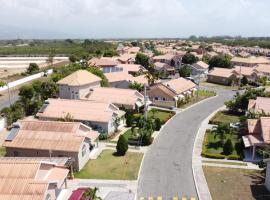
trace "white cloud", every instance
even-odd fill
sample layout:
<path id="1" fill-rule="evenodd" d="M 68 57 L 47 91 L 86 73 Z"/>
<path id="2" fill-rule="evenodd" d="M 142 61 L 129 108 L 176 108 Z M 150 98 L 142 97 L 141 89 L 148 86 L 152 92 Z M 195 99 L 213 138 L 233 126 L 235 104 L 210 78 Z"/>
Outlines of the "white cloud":
<path id="1" fill-rule="evenodd" d="M 270 26 L 268 20 L 270 16 L 268 9 L 270 6 L 270 1 L 264 0 L 166 0 L 70 0 L 0 0 L 0 15 L 1 23 L 7 25 L 32 30 L 34 35 L 36 30 L 44 30 L 54 32 L 65 33 L 65 35 L 87 37 L 94 37 L 98 38 L 105 37 L 181 37 L 193 34 L 200 35 L 224 35 L 228 34 L 235 35 L 266 36 L 270 31 Z"/>

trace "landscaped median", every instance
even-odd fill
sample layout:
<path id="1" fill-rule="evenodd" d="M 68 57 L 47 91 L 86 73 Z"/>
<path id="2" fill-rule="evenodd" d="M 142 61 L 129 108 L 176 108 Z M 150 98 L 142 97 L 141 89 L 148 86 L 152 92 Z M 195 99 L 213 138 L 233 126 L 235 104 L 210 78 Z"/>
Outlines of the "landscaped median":
<path id="1" fill-rule="evenodd" d="M 179 100 L 177 104 L 178 104 L 178 107 L 183 109 L 188 107 L 203 100 L 217 95 L 216 94 L 214 91 L 206 90 L 199 90 L 197 91 L 196 91 L 193 97 L 186 98 L 182 100 Z"/>
<path id="2" fill-rule="evenodd" d="M 121 180 L 137 180 L 139 170 L 141 162 L 143 157 L 143 153 L 141 153 L 127 152 L 125 156 L 120 156 L 116 155 L 116 152 L 112 150 L 104 150 L 99 157 L 95 160 L 89 160 L 88 162 L 82 170 L 78 172 L 74 173 L 75 178 L 84 179 L 98 179 Z"/>
<path id="3" fill-rule="evenodd" d="M 217 112 L 210 120 L 209 123 L 212 124 L 219 125 L 217 124 L 228 123 L 236 123 L 240 122 L 241 115 L 232 114 L 225 110 Z"/>

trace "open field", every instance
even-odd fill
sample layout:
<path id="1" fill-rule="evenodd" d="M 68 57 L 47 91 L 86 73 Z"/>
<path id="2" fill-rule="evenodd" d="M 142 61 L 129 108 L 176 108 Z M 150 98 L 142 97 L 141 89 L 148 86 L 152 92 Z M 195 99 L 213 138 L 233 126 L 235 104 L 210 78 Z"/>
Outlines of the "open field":
<path id="1" fill-rule="evenodd" d="M 270 199 L 270 193 L 266 189 L 264 185 L 264 180 L 263 175 L 260 175 L 261 171 L 240 169 L 222 168 L 206 166 L 203 166 L 204 173 L 208 184 L 211 195 L 213 200 L 226 200 L 230 199 L 237 200 L 246 200 L 255 199 L 257 200 Z"/>
<path id="2" fill-rule="evenodd" d="M 111 150 L 104 150 L 101 154 L 99 158 L 95 160 L 89 160 L 87 164 L 85 166 L 81 171 L 74 174 L 75 178 L 88 179 L 100 179 L 121 180 L 136 180 L 137 178 L 140 165 L 143 155 L 142 153 L 137 153 L 129 152 L 124 156 L 118 156 L 114 155 L 115 151 Z"/>

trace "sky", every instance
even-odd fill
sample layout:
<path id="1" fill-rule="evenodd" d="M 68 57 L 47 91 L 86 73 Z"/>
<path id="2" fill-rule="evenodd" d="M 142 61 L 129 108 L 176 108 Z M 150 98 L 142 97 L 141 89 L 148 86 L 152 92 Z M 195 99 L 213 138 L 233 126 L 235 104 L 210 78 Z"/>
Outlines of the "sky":
<path id="1" fill-rule="evenodd" d="M 270 30 L 270 0 L 0 0 L 0 39 L 29 38 L 41 38 L 46 39 L 69 38 L 161 38 L 176 38 L 187 37 L 191 35 L 204 36 L 210 36 L 227 35 L 236 36 L 240 35 L 245 36 L 269 36 Z"/>

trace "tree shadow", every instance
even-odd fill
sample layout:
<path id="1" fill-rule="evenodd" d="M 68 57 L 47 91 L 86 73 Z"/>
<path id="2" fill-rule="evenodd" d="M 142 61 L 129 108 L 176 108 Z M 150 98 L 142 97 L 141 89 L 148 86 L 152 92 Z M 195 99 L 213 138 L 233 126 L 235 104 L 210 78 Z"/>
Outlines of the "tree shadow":
<path id="1" fill-rule="evenodd" d="M 216 142 L 210 142 L 207 144 L 207 148 L 209 148 L 216 149 L 216 150 L 223 147 L 222 142 L 220 141 Z"/>
<path id="2" fill-rule="evenodd" d="M 270 200 L 270 194 L 264 184 L 265 184 L 265 179 L 263 174 L 261 173 L 258 173 L 254 174 L 249 174 L 244 176 L 249 176 L 247 177 L 251 178 L 251 184 L 250 186 L 253 197 L 257 200 Z"/>

